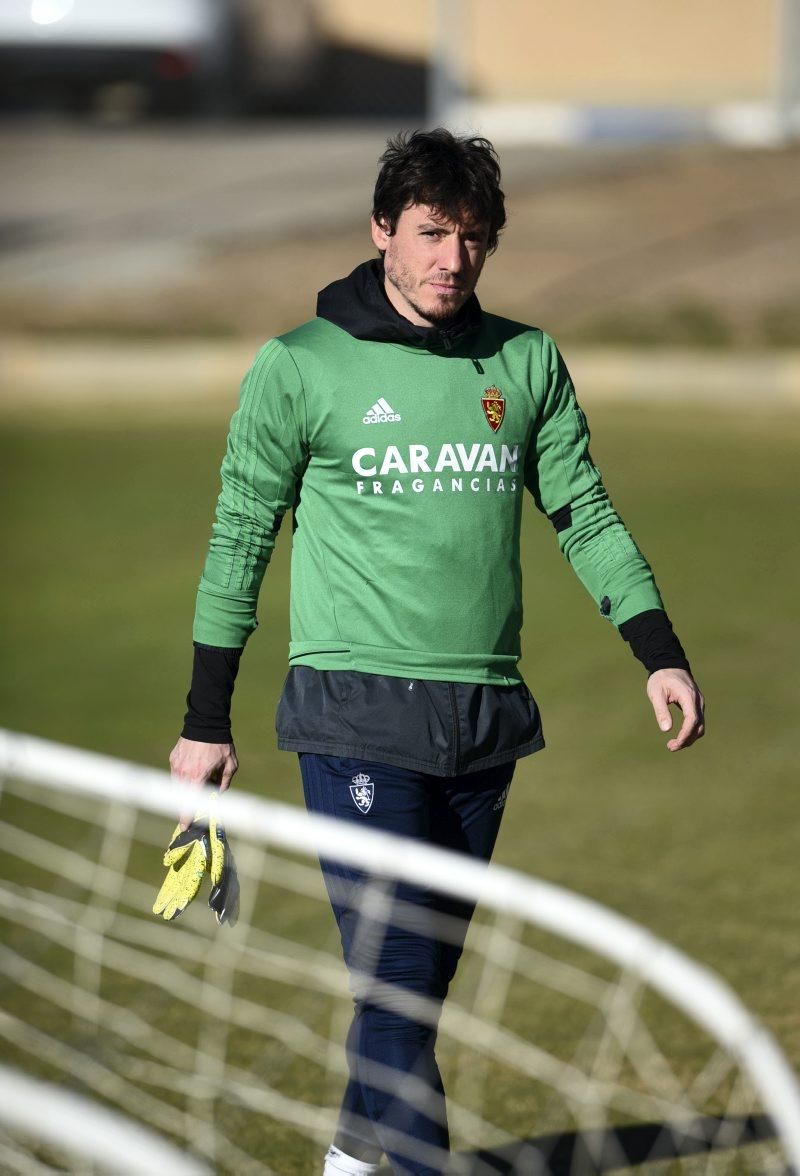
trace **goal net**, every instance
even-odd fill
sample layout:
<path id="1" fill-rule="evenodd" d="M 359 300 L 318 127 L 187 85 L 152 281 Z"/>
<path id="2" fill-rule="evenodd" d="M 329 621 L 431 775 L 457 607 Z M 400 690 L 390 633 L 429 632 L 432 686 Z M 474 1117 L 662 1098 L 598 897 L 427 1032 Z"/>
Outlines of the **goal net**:
<path id="1" fill-rule="evenodd" d="M 160 861 L 178 810 L 190 791 L 157 771 L 0 731 L 3 972 L 0 1167 L 11 1172 L 143 1172 L 147 1154 L 150 1171 L 288 1175 L 321 1172 L 349 1070 L 344 1045 L 353 1008 L 351 987 L 368 987 L 370 1001 L 390 1009 L 409 996 L 367 974 L 347 976 L 317 858 L 364 871 L 354 912 L 358 933 L 375 946 L 389 925 L 411 926 L 420 918 L 409 889 L 478 903 L 457 975 L 439 1022 L 437 1053 L 445 1084 L 452 1153 L 446 1160 L 410 1137 L 393 1142 L 410 1164 L 457 1173 L 584 1173 L 659 1164 L 676 1173 L 800 1171 L 800 1098 L 794 1074 L 774 1042 L 718 978 L 635 924 L 584 898 L 530 877 L 265 801 L 234 789 L 219 805 L 238 870 L 241 902 L 237 924 L 219 926 L 207 906 L 208 886 L 178 920 L 166 923 L 151 912 L 164 872 Z M 438 1096 L 421 1079 L 372 1064 L 368 1083 L 435 1116 Z M 443 903 L 433 905 L 432 933 L 441 943 L 460 942 L 464 928 Z M 435 1024 L 440 1009 L 420 998 L 409 1015 Z"/>

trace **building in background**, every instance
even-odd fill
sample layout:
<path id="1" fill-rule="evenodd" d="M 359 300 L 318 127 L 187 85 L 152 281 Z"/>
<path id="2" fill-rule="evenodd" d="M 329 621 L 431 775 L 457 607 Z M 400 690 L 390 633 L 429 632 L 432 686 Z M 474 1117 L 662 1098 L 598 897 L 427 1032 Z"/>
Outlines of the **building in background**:
<path id="1" fill-rule="evenodd" d="M 432 62 L 428 109 L 430 121 L 480 127 L 500 137 L 570 141 L 602 137 L 680 138 L 697 132 L 758 142 L 782 138 L 800 130 L 800 0 L 665 0 L 535 0 L 409 0 L 387 21 L 383 9 L 354 0 L 325 0 L 321 10 L 331 39 L 385 58 Z"/>
<path id="2" fill-rule="evenodd" d="M 110 87 L 137 89 L 140 110 L 196 110 L 216 112 L 303 112 L 317 116 L 393 117 L 481 130 L 500 139 L 564 142 L 604 138 L 677 139 L 702 135 L 758 143 L 780 141 L 800 132 L 800 0 L 603 0 L 410 0 L 391 10 L 359 0 L 1 0 L 0 11 L 0 88 L 19 102 L 44 92 L 74 108 L 92 108 L 99 92 Z"/>

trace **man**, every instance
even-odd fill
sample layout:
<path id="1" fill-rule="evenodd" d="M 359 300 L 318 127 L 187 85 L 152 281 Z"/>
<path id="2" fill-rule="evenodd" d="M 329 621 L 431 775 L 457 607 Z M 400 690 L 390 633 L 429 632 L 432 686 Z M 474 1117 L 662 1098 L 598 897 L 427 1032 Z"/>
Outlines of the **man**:
<path id="1" fill-rule="evenodd" d="M 662 731 L 671 728 L 670 703 L 683 711 L 681 731 L 666 744 L 674 752 L 703 735 L 703 702 L 646 562 L 615 512 L 589 455 L 586 424 L 558 349 L 542 331 L 484 313 L 474 293 L 485 259 L 495 248 L 506 217 L 496 154 L 484 138 L 456 138 L 442 129 L 389 140 L 375 190 L 371 236 L 380 256 L 322 291 L 314 320 L 265 345 L 245 379 L 222 470 L 223 489 L 197 602 L 194 669 L 185 727 L 169 762 L 176 776 L 228 785 L 237 767 L 228 714 L 240 653 L 253 627 L 260 583 L 285 512 L 294 510 L 290 668 L 278 712 L 279 747 L 298 752 L 308 808 L 490 859 L 516 760 L 544 746 L 538 710 L 519 673 L 521 614 L 519 532 L 524 487 L 554 526 L 562 550 L 605 616 L 613 622 L 649 672 L 647 691 Z M 434 1055 L 437 1019 L 414 1014 L 414 995 L 441 1007 L 462 946 L 437 934 L 435 918 L 443 912 L 468 922 L 472 909 L 402 886 L 398 895 L 429 916 L 408 927 L 389 927 L 369 970 L 410 1000 L 379 1001 L 362 978 L 355 982 L 355 1015 L 348 1039 L 350 1076 L 337 1135 L 326 1159 L 325 1173 L 373 1173 L 383 1152 L 398 1173 L 442 1172 L 449 1147 L 442 1086 Z M 360 977 L 366 965 L 356 932 L 362 875 L 322 863 L 348 966 Z M 422 1079 L 433 1090 L 427 1106 L 378 1080 L 387 1068 Z"/>

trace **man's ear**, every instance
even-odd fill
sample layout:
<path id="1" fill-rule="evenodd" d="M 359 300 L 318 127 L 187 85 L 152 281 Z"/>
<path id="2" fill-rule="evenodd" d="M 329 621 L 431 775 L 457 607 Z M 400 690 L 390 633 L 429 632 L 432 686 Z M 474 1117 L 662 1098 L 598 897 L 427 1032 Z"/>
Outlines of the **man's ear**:
<path id="1" fill-rule="evenodd" d="M 386 222 L 379 222 L 373 217 L 371 217 L 371 233 L 373 242 L 376 248 L 381 252 L 385 252 L 391 235 Z"/>

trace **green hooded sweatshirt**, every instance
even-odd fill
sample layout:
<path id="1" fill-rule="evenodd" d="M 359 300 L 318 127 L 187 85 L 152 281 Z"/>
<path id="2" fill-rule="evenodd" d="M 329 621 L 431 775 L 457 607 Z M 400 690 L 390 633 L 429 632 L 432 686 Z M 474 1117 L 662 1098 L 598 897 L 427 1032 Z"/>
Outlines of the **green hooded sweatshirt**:
<path id="1" fill-rule="evenodd" d="M 241 649 L 255 626 L 259 589 L 284 514 L 294 509 L 289 663 L 324 670 L 350 670 L 401 677 L 494 684 L 518 684 L 522 614 L 519 536 L 525 488 L 556 527 L 560 547 L 602 613 L 618 626 L 640 614 L 664 608 L 650 568 L 614 509 L 589 452 L 589 432 L 564 363 L 553 341 L 541 330 L 484 313 L 473 296 L 457 330 L 414 330 L 405 320 L 387 333 L 385 305 L 375 314 L 382 322 L 372 330 L 368 302 L 376 298 L 375 263 L 369 263 L 322 294 L 317 318 L 265 344 L 243 382 L 239 409 L 232 419 L 213 534 L 197 598 L 194 640 L 204 645 Z M 356 327 L 351 320 L 353 298 L 343 305 L 338 289 L 358 276 L 371 293 L 362 299 Z M 548 575 L 547 567 L 526 567 L 526 576 Z"/>

